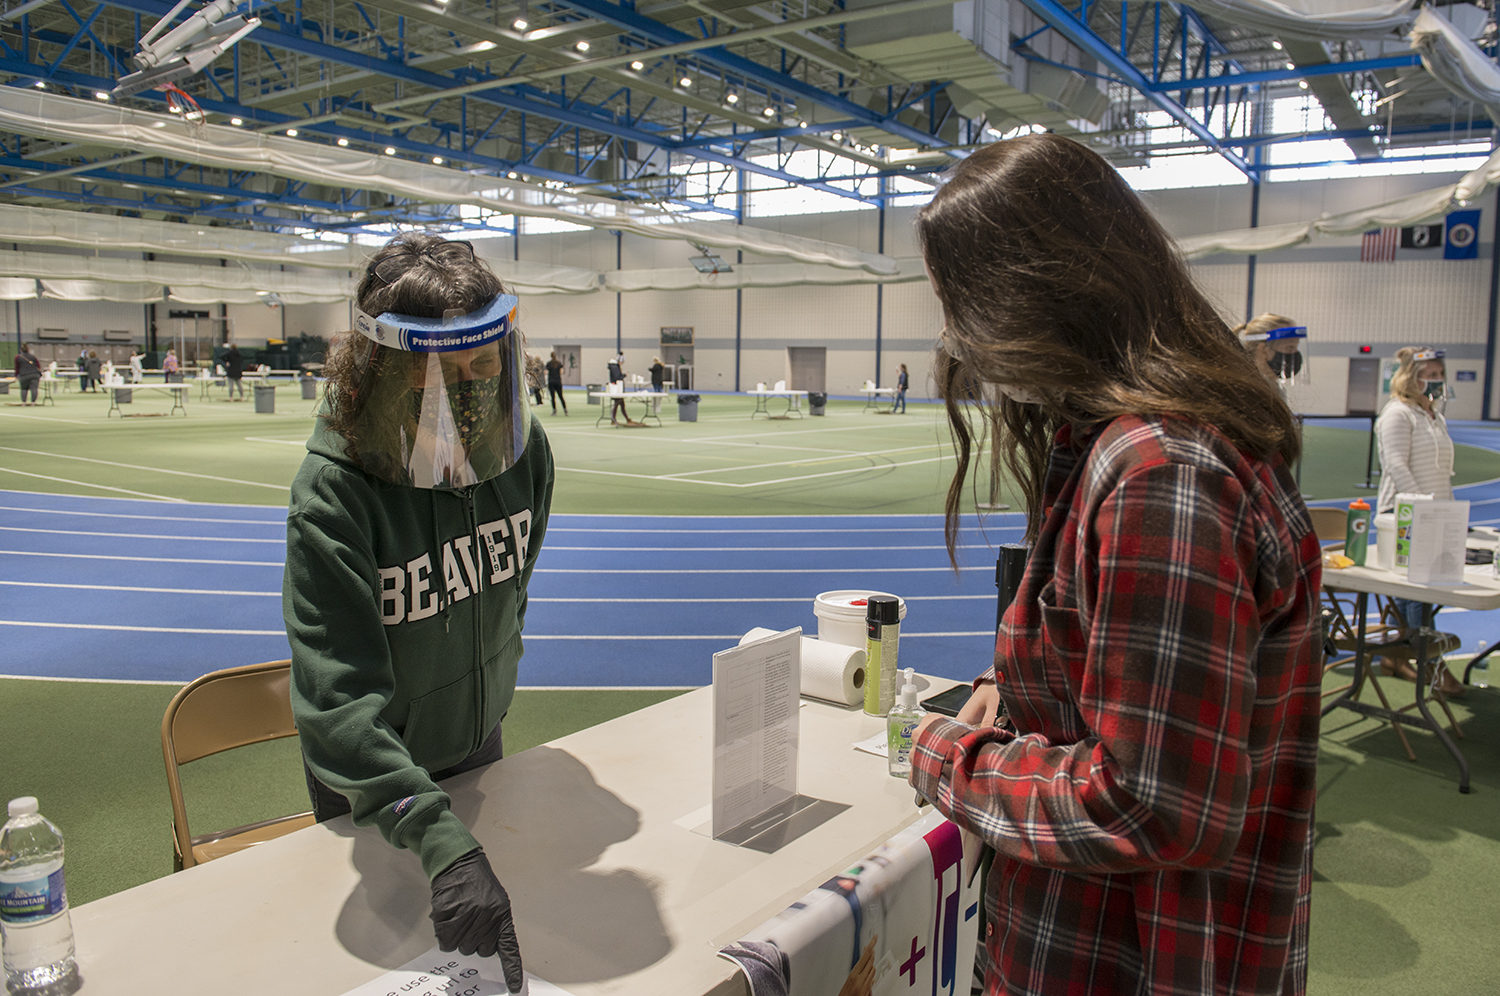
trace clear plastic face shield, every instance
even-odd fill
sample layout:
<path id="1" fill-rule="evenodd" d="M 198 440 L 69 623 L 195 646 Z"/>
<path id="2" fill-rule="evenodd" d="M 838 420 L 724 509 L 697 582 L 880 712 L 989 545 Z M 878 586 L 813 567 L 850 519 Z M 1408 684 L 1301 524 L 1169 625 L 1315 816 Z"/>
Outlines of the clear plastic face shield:
<path id="1" fill-rule="evenodd" d="M 1021 385 L 1008 383 L 994 383 L 990 385 L 1000 394 L 1019 404 L 1032 405 L 1040 405 L 1044 403 L 1042 395 Z M 945 325 L 938 335 L 938 344 L 941 349 L 956 361 L 963 362 L 963 356 L 960 347 Z"/>
<path id="2" fill-rule="evenodd" d="M 461 489 L 497 476 L 521 459 L 530 427 L 528 399 L 524 384 L 524 355 L 516 322 L 517 297 L 499 294 L 479 311 L 432 319 L 385 313 L 375 318 L 355 309 L 355 329 L 368 340 L 401 352 L 384 362 L 375 384 L 369 384 L 358 449 L 365 470 L 390 482 L 426 489 Z"/>
<path id="3" fill-rule="evenodd" d="M 1444 412 L 1447 402 L 1454 399 L 1455 395 L 1445 376 L 1444 350 L 1432 349 L 1423 349 L 1413 354 L 1412 358 L 1418 386 L 1424 396 L 1430 399 L 1436 412 Z"/>
<path id="4" fill-rule="evenodd" d="M 1307 336 L 1307 329 L 1303 326 L 1286 326 L 1242 337 L 1246 343 L 1252 344 L 1252 351 L 1267 374 L 1286 392 L 1292 389 L 1311 386 L 1311 369 L 1301 348 Z"/>

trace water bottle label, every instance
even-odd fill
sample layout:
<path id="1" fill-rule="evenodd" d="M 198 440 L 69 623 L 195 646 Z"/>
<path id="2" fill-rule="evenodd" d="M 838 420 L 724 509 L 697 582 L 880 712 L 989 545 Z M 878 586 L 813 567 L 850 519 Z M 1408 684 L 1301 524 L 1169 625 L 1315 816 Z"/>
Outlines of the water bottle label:
<path id="1" fill-rule="evenodd" d="M 59 867 L 44 877 L 22 882 L 0 882 L 0 919 L 8 923 L 29 924 L 50 918 L 66 910 L 67 906 L 63 869 Z"/>

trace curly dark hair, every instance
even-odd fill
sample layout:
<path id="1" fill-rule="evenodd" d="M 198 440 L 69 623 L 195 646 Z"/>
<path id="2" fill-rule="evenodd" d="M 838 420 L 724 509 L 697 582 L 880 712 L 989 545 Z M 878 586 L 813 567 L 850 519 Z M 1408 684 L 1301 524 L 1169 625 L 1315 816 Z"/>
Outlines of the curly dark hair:
<path id="1" fill-rule="evenodd" d="M 448 240 L 436 235 L 415 232 L 399 234 L 372 255 L 356 292 L 357 307 L 373 317 L 388 312 L 422 318 L 441 318 L 453 311 L 465 314 L 478 310 L 506 289 L 498 277 L 473 253 L 471 244 Z M 372 342 L 353 331 L 340 337 L 331 351 L 326 366 L 328 410 L 327 425 L 346 439 L 348 456 L 356 460 L 360 438 L 392 434 L 407 413 L 394 401 L 407 392 L 412 370 L 426 362 L 426 354 L 411 353 Z"/>

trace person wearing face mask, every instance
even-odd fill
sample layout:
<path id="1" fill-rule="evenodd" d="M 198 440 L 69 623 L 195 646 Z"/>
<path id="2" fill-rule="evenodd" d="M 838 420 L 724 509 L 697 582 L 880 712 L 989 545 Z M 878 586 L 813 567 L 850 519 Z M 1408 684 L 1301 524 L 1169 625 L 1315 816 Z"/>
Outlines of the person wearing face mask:
<path id="1" fill-rule="evenodd" d="M 1306 326 L 1296 326 L 1292 320 L 1280 315 L 1266 313 L 1233 329 L 1254 359 L 1258 369 L 1285 393 L 1288 388 L 1306 383 L 1310 371 L 1300 350 L 1307 333 Z"/>
<path id="2" fill-rule="evenodd" d="M 414 852 L 430 882 L 433 925 L 441 950 L 499 957 L 510 990 L 522 991 L 524 979 L 510 902 L 477 840 L 453 812 L 439 781 L 503 757 L 502 721 L 515 691 L 530 578 L 545 534 L 555 476 L 550 446 L 528 403 L 517 301 L 466 244 L 423 234 L 403 234 L 373 254 L 357 291 L 356 329 L 340 337 L 328 360 L 328 390 L 290 496 L 283 605 L 292 658 L 292 700 L 314 813 L 320 822 L 349 813 L 357 826 L 374 825 L 390 844 Z"/>
<path id="3" fill-rule="evenodd" d="M 985 145 L 954 166 L 916 222 L 922 251 L 946 319 L 934 365 L 958 459 L 945 506 L 951 560 L 976 452 L 1003 461 L 1025 503 L 1030 553 L 1019 588 L 1000 625 L 993 660 L 956 720 L 930 713 L 915 730 L 910 783 L 945 816 L 992 848 L 980 956 L 986 994 L 1171 994 L 1179 996 L 1300 996 L 1306 989 L 1312 839 L 1321 701 L 1320 545 L 1290 470 L 1301 443 L 1287 403 L 1194 283 L 1172 241 L 1124 180 L 1097 153 L 1058 135 L 1040 134 Z"/>
<path id="4" fill-rule="evenodd" d="M 1404 347 L 1396 352 L 1398 367 L 1390 382 L 1391 396 L 1376 420 L 1377 445 L 1382 470 L 1376 513 L 1393 512 L 1398 493 L 1430 494 L 1435 499 L 1453 499 L 1454 450 L 1442 409 L 1447 396 L 1444 351 L 1426 347 Z M 1391 599 L 1407 627 L 1414 628 L 1421 626 L 1424 603 L 1405 599 Z M 1387 656 L 1381 665 L 1385 673 L 1415 681 L 1416 673 L 1409 661 Z M 1463 695 L 1464 687 L 1444 666 L 1439 676 L 1442 690 L 1450 696 Z"/>

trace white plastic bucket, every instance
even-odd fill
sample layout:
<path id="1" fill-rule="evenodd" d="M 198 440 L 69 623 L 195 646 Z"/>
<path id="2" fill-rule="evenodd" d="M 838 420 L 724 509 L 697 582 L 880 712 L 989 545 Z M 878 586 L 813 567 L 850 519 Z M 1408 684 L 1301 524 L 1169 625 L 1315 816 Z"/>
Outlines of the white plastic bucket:
<path id="1" fill-rule="evenodd" d="M 1376 565 L 1385 570 L 1394 570 L 1394 554 L 1396 542 L 1396 518 L 1394 512 L 1377 514 L 1374 518 L 1376 529 Z"/>
<path id="2" fill-rule="evenodd" d="M 866 644 L 866 600 L 873 595 L 890 595 L 886 592 L 867 590 L 838 590 L 821 593 L 815 597 L 814 611 L 818 621 L 818 640 L 863 649 Z M 899 600 L 899 618 L 904 621 L 907 610 L 905 600 L 891 594 Z"/>

